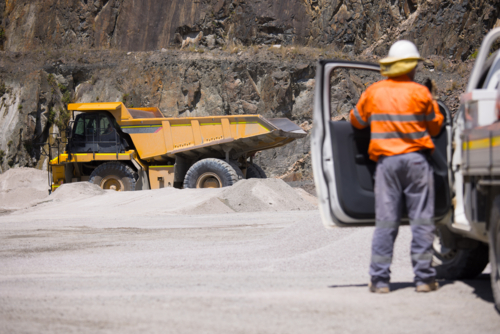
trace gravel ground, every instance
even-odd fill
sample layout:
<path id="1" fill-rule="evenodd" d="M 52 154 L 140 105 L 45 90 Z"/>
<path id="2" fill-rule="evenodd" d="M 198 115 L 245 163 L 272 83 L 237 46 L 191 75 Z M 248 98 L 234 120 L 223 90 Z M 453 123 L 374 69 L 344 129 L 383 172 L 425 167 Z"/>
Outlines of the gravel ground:
<path id="1" fill-rule="evenodd" d="M 229 188 L 205 190 L 186 190 L 168 189 L 121 193 L 105 191 L 89 183 L 65 184 L 49 197 L 42 193 L 46 181 L 38 171 L 20 168 L 0 177 L 0 197 L 4 200 L 0 206 L 0 333 L 66 333 L 70 332 L 101 333 L 322 333 L 499 333 L 500 317 L 494 309 L 488 274 L 471 281 L 443 281 L 439 292 L 423 295 L 414 292 L 409 252 L 410 232 L 408 227 L 402 227 L 397 241 L 393 269 L 393 292 L 388 295 L 369 294 L 367 287 L 372 228 L 339 228 L 325 230 L 321 223 L 315 198 L 302 189 L 294 189 L 281 180 L 247 180 Z"/>
<path id="2" fill-rule="evenodd" d="M 484 274 L 477 279 L 466 281 L 444 281 L 438 293 L 418 294 L 414 292 L 409 253 L 410 230 L 402 226 L 398 239 L 393 267 L 393 292 L 387 295 L 369 294 L 367 289 L 371 228 L 324 229 L 317 211 L 296 211 L 187 215 L 124 214 L 119 207 L 107 206 L 108 211 L 93 216 L 83 201 L 73 203 L 73 209 L 56 210 L 63 202 L 41 203 L 39 214 L 34 209 L 0 215 L 0 333 L 35 333 L 101 332 L 138 333 L 291 333 L 499 333 L 500 317 L 493 307 L 488 275 Z"/>

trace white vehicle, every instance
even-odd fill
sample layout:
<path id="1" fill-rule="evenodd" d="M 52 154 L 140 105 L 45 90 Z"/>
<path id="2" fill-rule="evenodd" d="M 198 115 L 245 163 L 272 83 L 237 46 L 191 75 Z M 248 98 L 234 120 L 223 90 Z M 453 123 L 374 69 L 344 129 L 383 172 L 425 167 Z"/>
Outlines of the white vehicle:
<path id="1" fill-rule="evenodd" d="M 435 254 L 433 262 L 439 278 L 455 279 L 472 278 L 480 274 L 490 261 L 491 267 L 491 281 L 496 306 L 500 310 L 500 123 L 498 119 L 500 67 L 500 52 L 495 52 L 488 58 L 496 41 L 500 40 L 500 28 L 493 30 L 485 37 L 477 57 L 466 91 L 463 95 L 460 109 L 453 118 L 444 103 L 438 102 L 445 119 L 440 135 L 433 138 L 436 148 L 432 158 L 434 170 L 436 198 L 435 211 L 437 231 L 434 247 Z M 321 60 L 317 67 L 314 114 L 314 127 L 312 137 L 312 163 L 323 223 L 326 227 L 341 226 L 369 226 L 375 223 L 373 176 L 376 164 L 368 158 L 367 150 L 370 138 L 369 129 L 359 130 L 352 127 L 348 121 L 332 121 L 333 114 L 351 109 L 357 102 L 362 91 L 371 83 L 380 80 L 379 65 L 375 64 L 330 60 Z"/>

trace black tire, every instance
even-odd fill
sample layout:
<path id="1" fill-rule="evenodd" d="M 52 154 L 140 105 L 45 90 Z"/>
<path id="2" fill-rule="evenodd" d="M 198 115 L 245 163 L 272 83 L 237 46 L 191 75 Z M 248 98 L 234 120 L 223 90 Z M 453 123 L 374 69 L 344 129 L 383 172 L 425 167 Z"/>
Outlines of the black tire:
<path id="1" fill-rule="evenodd" d="M 267 178 L 266 174 L 265 173 L 262 169 L 261 167 L 254 163 L 248 163 L 247 167 L 246 176 L 247 179 L 256 178 Z"/>
<path id="2" fill-rule="evenodd" d="M 440 241 L 440 237 L 436 234 L 436 239 L 433 246 L 434 253 L 433 264 L 436 270 L 437 278 L 454 280 L 457 279 L 471 279 L 476 277 L 482 273 L 488 263 L 488 246 L 484 243 L 473 240 L 468 240 L 459 236 L 456 236 L 468 244 L 473 246 L 469 248 L 463 248 L 451 249 L 444 247 Z"/>
<path id="3" fill-rule="evenodd" d="M 92 172 L 89 178 L 89 182 L 97 185 L 104 189 L 113 189 L 117 191 L 134 191 L 135 189 L 138 176 L 130 166 L 117 162 L 108 162 L 100 165 Z"/>
<path id="4" fill-rule="evenodd" d="M 492 291 L 496 307 L 500 312 L 500 197 L 496 197 L 493 203 L 492 207 L 492 211 L 490 216 L 489 229 L 489 255 L 491 270 L 491 281 Z"/>
<path id="5" fill-rule="evenodd" d="M 243 173 L 239 167 L 236 161 L 230 160 L 229 163 L 233 168 L 236 172 L 238 176 L 238 180 L 244 179 L 244 177 Z"/>
<path id="6" fill-rule="evenodd" d="M 217 188 L 230 186 L 236 183 L 239 179 L 238 172 L 239 169 L 236 165 L 235 167 L 223 160 L 212 158 L 208 158 L 199 161 L 192 165 L 187 172 L 184 181 L 184 188 Z"/>

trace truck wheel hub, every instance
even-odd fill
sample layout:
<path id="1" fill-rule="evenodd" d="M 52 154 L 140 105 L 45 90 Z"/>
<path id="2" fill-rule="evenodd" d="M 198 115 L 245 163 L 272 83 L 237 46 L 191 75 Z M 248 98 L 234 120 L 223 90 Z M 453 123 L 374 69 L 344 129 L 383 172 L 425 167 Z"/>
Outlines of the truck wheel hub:
<path id="1" fill-rule="evenodd" d="M 124 186 L 122 181 L 118 177 L 114 176 L 108 176 L 104 178 L 103 178 L 100 185 L 102 189 L 109 190 L 119 191 L 123 191 L 124 190 Z"/>
<path id="2" fill-rule="evenodd" d="M 219 176 L 216 174 L 212 172 L 206 172 L 199 177 L 196 184 L 196 188 L 221 188 L 222 186 L 222 182 Z"/>

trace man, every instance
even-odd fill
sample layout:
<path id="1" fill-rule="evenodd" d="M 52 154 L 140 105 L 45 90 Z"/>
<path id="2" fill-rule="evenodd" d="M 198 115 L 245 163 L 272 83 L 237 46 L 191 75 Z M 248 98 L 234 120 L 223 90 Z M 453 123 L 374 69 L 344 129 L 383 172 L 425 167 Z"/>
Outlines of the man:
<path id="1" fill-rule="evenodd" d="M 431 137 L 439 133 L 444 119 L 428 88 L 414 82 L 415 69 L 421 57 L 415 45 L 409 41 L 401 40 L 392 45 L 387 58 L 381 60 L 381 74 L 389 78 L 371 85 L 362 95 L 357 105 L 350 113 L 350 120 L 353 126 L 359 129 L 371 126 L 371 139 L 368 152 L 371 159 L 377 162 L 375 178 L 375 198 L 376 226 L 373 238 L 370 271 L 371 281 L 369 287 L 371 292 L 382 293 L 389 293 L 390 267 L 392 259 L 394 242 L 397 235 L 402 213 L 402 204 L 406 204 L 412 232 L 411 254 L 417 292 L 427 292 L 436 290 L 439 286 L 435 280 L 436 271 L 432 266 L 432 245 L 434 238 L 434 188 L 433 171 L 426 158 L 435 149 Z"/>

